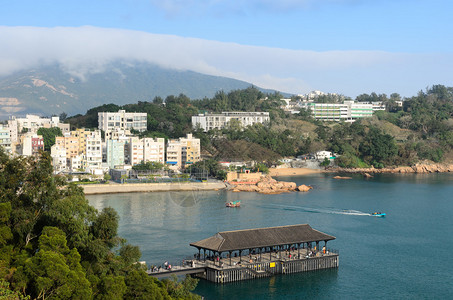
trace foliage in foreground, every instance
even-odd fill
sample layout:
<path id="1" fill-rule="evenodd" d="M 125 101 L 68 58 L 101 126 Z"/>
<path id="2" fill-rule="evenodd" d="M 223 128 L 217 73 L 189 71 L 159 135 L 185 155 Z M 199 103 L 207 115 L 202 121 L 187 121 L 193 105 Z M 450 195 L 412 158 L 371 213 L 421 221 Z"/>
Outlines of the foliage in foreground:
<path id="1" fill-rule="evenodd" d="M 82 189 L 72 184 L 67 184 L 64 178 L 53 176 L 49 155 L 43 152 L 40 158 L 28 157 L 10 157 L 0 148 L 0 296 L 10 299 L 20 299 L 28 296 L 34 299 L 121 299 L 126 298 L 149 299 L 193 299 L 197 297 L 189 292 L 195 287 L 196 282 L 187 280 L 181 283 L 175 281 L 171 284 L 166 284 L 147 275 L 142 266 L 136 263 L 141 255 L 138 247 L 127 244 L 125 240 L 117 235 L 119 217 L 115 210 L 108 207 L 99 212 L 89 205 Z"/>

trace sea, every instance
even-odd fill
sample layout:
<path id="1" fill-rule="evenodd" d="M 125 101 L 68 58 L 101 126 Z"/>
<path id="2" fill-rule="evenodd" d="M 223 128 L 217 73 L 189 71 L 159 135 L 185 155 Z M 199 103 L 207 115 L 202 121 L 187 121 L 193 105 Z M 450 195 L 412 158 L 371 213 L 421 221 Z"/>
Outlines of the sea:
<path id="1" fill-rule="evenodd" d="M 220 231 L 257 228 L 308 223 L 315 229 L 337 237 L 327 243 L 328 248 L 339 250 L 340 263 L 338 268 L 231 283 L 222 285 L 201 280 L 194 292 L 208 299 L 422 299 L 453 299 L 453 174 L 380 174 L 367 179 L 359 175 L 352 175 L 352 179 L 339 180 L 332 177 L 338 174 L 321 174 L 276 178 L 281 180 L 310 185 L 314 188 L 308 193 L 297 192 L 274 195 L 266 195 L 255 193 L 223 191 L 163 192 L 95 195 L 87 196 L 89 203 L 99 210 L 109 206 L 114 208 L 120 216 L 119 235 L 127 239 L 129 243 L 140 247 L 143 261 L 150 265 L 160 265 L 166 260 L 175 266 L 198 251 L 189 244 L 211 236 Z M 225 202 L 241 200 L 241 208 L 226 208 Z M 382 218 L 372 216 L 371 212 L 385 212 L 386 216 Z"/>

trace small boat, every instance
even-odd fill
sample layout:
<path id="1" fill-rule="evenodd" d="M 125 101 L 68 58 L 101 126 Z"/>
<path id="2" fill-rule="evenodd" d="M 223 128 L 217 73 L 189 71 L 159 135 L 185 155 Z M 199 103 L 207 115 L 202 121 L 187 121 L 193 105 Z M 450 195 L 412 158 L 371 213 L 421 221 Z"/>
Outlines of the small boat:
<path id="1" fill-rule="evenodd" d="M 386 215 L 386 213 L 376 212 L 374 212 L 370 215 L 378 217 L 385 217 Z"/>
<path id="2" fill-rule="evenodd" d="M 226 207 L 240 207 L 240 201 L 231 201 L 226 203 Z"/>

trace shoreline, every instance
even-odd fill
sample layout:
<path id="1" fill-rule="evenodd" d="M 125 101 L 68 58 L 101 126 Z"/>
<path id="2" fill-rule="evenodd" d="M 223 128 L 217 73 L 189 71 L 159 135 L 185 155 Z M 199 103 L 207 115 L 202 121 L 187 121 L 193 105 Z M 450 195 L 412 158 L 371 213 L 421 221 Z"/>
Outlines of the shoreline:
<path id="1" fill-rule="evenodd" d="M 297 176 L 314 174 L 323 173 L 326 171 L 320 169 L 300 168 L 269 168 L 269 175 L 273 177 L 284 176 L 290 176 L 295 175 Z"/>
<path id="2" fill-rule="evenodd" d="M 226 189 L 227 187 L 224 182 L 185 182 L 183 183 L 150 183 L 112 184 L 100 184 L 80 185 L 83 189 L 85 195 L 106 194 L 124 193 L 147 192 L 183 191 L 215 190 Z"/>
<path id="3" fill-rule="evenodd" d="M 448 173 L 453 172 L 453 164 L 417 164 L 413 166 L 397 166 L 384 168 L 380 169 L 372 168 L 340 168 L 330 169 L 326 172 L 339 173 L 353 173 L 359 174 L 370 173 L 377 174 L 381 173 L 396 174 L 420 174 L 443 173 Z"/>

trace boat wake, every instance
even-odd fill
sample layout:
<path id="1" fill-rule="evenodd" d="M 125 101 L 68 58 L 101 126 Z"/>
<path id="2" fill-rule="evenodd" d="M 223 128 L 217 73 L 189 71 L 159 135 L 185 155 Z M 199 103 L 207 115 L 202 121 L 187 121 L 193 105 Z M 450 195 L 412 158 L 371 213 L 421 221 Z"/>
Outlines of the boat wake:
<path id="1" fill-rule="evenodd" d="M 274 204 L 270 204 L 261 206 L 262 207 L 272 209 L 279 209 L 283 210 L 300 211 L 314 213 L 340 214 L 345 215 L 366 216 L 373 216 L 369 213 L 363 212 L 357 210 L 337 209 L 320 208 L 316 208 L 297 206 L 286 205 Z"/>

